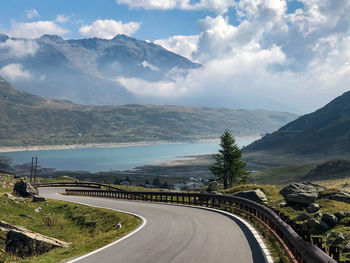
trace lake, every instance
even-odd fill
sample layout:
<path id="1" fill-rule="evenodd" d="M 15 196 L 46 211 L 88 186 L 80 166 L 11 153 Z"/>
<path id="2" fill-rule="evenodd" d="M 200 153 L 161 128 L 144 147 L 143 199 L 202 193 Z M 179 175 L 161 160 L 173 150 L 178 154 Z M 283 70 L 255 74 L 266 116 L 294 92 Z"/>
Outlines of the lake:
<path id="1" fill-rule="evenodd" d="M 187 158 L 183 156 L 217 153 L 219 148 L 219 142 L 199 142 L 195 143 L 187 143 L 167 144 L 136 146 L 129 146 L 113 148 L 91 148 L 73 149 L 51 150 L 26 151 L 14 152 L 0 153 L 0 156 L 4 156 L 12 158 L 14 164 L 21 164 L 31 162 L 31 158 L 37 156 L 38 158 L 38 165 L 48 168 L 54 168 L 58 170 L 81 171 L 97 172 L 99 171 L 120 170 L 118 171 L 132 169 L 138 166 L 149 164 L 158 164 L 167 161 Z M 247 145 L 253 141 L 253 138 L 237 138 L 236 142 L 239 147 Z"/>

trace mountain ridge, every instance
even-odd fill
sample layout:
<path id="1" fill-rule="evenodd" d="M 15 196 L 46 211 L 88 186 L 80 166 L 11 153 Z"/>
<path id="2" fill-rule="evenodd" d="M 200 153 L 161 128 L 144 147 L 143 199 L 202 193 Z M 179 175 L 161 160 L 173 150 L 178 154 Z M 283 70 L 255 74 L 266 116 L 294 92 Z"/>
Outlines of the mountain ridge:
<path id="1" fill-rule="evenodd" d="M 161 106 L 146 104 L 132 104 L 120 106 L 87 106 L 75 104 L 68 101 L 47 99 L 17 90 L 0 77 L 0 127 L 0 146 L 28 146 L 96 143 L 116 143 L 150 141 L 187 141 L 212 138 L 217 138 L 223 130 L 228 128 L 232 130 L 235 136 L 253 136 L 274 130 L 297 116 L 293 114 L 259 110 L 254 111 L 196 106 L 189 107 L 172 105 Z"/>
<path id="2" fill-rule="evenodd" d="M 338 155 L 343 153 L 350 154 L 350 90 L 339 96 L 321 108 L 312 113 L 304 115 L 282 127 L 274 133 L 268 135 L 246 147 L 244 150 L 248 152 L 264 151 L 280 153 L 305 154 Z"/>

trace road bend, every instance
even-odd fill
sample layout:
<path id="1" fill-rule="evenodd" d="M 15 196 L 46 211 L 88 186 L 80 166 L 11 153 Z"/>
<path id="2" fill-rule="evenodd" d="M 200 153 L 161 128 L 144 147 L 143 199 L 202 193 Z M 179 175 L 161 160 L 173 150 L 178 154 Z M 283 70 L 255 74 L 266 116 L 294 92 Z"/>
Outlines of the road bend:
<path id="1" fill-rule="evenodd" d="M 142 229 L 129 237 L 118 243 L 82 259 L 76 262 L 103 263 L 182 263 L 224 263 L 228 262 L 245 263 L 264 263 L 265 259 L 256 240 L 246 226 L 239 221 L 213 211 L 190 207 L 113 199 L 60 195 L 59 192 L 63 192 L 65 188 L 40 188 L 40 194 L 47 198 L 82 203 L 90 205 L 126 211 L 140 215 L 148 221 Z"/>

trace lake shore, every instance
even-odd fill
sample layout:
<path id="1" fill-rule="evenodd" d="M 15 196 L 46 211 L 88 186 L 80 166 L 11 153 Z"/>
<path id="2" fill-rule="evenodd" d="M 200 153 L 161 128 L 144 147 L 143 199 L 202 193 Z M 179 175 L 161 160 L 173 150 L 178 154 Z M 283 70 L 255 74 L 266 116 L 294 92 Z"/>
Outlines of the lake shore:
<path id="1" fill-rule="evenodd" d="M 0 146 L 0 153 L 13 152 L 31 151 L 54 150 L 79 149 L 90 148 L 118 148 L 122 147 L 145 146 L 152 145 L 175 144 L 192 143 L 215 142 L 219 142 L 219 138 L 212 138 L 208 139 L 203 139 L 188 141 L 181 141 L 177 142 L 171 141 L 146 141 L 138 142 L 116 143 L 89 143 L 83 144 L 61 145 L 51 145 L 29 146 L 16 146 L 4 147 Z M 236 139 L 259 139 L 259 136 L 243 136 L 241 137 L 236 137 Z"/>

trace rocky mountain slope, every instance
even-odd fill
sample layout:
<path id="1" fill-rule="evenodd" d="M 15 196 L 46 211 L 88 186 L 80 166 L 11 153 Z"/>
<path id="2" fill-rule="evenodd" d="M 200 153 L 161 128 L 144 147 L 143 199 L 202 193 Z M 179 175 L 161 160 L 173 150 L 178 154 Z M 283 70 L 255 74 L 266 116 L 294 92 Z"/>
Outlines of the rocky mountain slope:
<path id="1" fill-rule="evenodd" d="M 19 77 L 13 80 L 17 88 L 38 95 L 51 98 L 68 99 L 77 103 L 92 105 L 114 105 L 139 102 L 136 97 L 120 84 L 118 78 L 136 78 L 149 81 L 171 80 L 173 74 L 186 74 L 188 70 L 202 67 L 181 56 L 171 52 L 156 44 L 139 40 L 123 35 L 118 35 L 110 40 L 94 38 L 65 40 L 57 36 L 51 35 L 45 35 L 36 39 L 11 38 L 0 33 L 0 70 L 7 72 L 13 70 L 25 72 L 25 77 Z"/>
<path id="2" fill-rule="evenodd" d="M 74 104 L 68 101 L 46 99 L 17 90 L 0 77 L 0 146 L 33 145 L 78 144 L 96 142 L 126 142 L 167 140 L 172 141 L 194 140 L 206 138 L 217 138 L 224 129 L 230 129 L 235 136 L 251 136 L 273 131 L 284 124 L 296 118 L 295 114 L 258 110 L 254 111 L 204 107 L 163 106 L 147 105 L 103 106 L 85 106 Z"/>
<path id="3" fill-rule="evenodd" d="M 338 97 L 322 108 L 312 113 L 300 117 L 284 126 L 275 132 L 267 135 L 245 148 L 245 152 L 257 152 L 262 151 L 266 152 L 287 153 L 302 155 L 305 154 L 332 155 L 350 154 L 350 91 Z"/>

